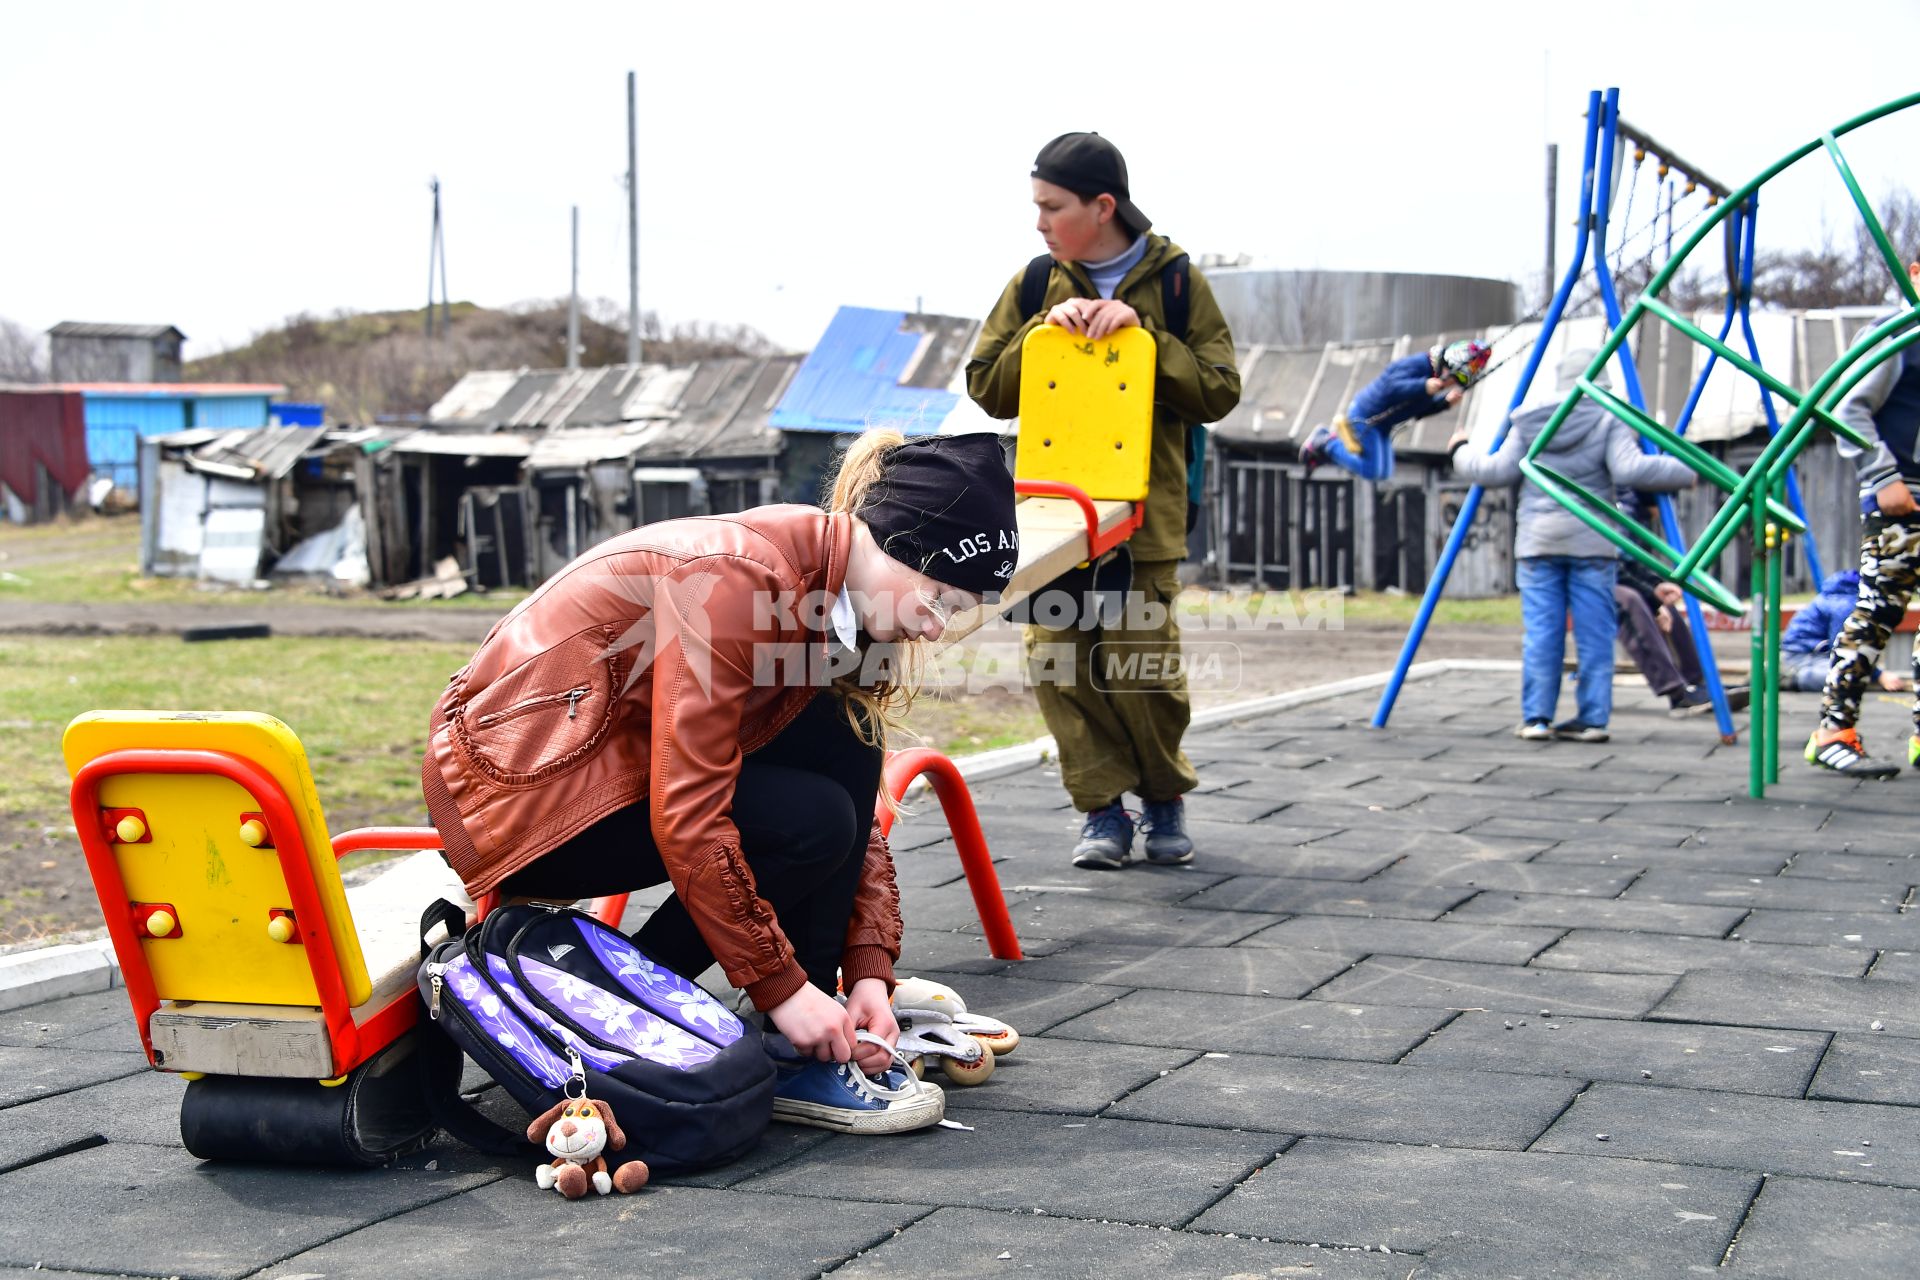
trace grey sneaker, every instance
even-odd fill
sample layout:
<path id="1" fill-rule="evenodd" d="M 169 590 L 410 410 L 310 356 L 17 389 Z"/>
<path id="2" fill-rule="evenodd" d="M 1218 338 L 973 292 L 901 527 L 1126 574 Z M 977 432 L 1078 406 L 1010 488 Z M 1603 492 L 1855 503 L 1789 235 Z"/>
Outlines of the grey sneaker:
<path id="1" fill-rule="evenodd" d="M 1193 856 L 1193 844 L 1184 827 L 1184 804 L 1181 797 L 1162 802 L 1146 802 L 1138 828 L 1145 833 L 1144 850 L 1148 862 L 1164 865 L 1176 865 L 1190 862 Z"/>
<path id="2" fill-rule="evenodd" d="M 1310 479 L 1315 470 L 1329 461 L 1325 451 L 1335 434 L 1332 427 L 1322 424 L 1312 429 L 1299 448 L 1297 459 L 1303 469 L 1302 480 Z"/>
<path id="3" fill-rule="evenodd" d="M 1552 726 L 1552 734 L 1556 739 L 1594 743 L 1603 743 L 1608 741 L 1610 735 L 1604 726 L 1593 725 L 1577 720 L 1568 720 Z"/>
<path id="4" fill-rule="evenodd" d="M 1095 869 L 1120 869 L 1130 860 L 1135 825 L 1118 800 L 1107 807 L 1087 813 L 1079 841 L 1073 849 L 1072 861 L 1075 867 Z"/>
<path id="5" fill-rule="evenodd" d="M 1675 718 L 1710 715 L 1714 712 L 1711 697 L 1706 687 L 1695 685 L 1671 696 L 1669 716 Z M 1747 708 L 1750 698 L 1750 689 L 1745 685 L 1726 685 L 1724 689 L 1729 711 L 1736 712 Z"/>

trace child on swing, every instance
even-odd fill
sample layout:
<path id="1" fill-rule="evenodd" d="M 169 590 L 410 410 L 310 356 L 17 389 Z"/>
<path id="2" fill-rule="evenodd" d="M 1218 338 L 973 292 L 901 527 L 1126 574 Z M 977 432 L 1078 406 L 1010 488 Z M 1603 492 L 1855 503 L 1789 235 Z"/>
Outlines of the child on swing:
<path id="1" fill-rule="evenodd" d="M 1337 416 L 1332 424 L 1314 427 L 1298 454 L 1307 477 L 1328 461 L 1367 481 L 1384 481 L 1393 475 L 1394 459 L 1391 436 L 1395 427 L 1410 420 L 1431 416 L 1459 403 L 1477 375 L 1486 368 L 1492 347 L 1475 341 L 1460 340 L 1391 362 L 1380 376 L 1356 394 L 1347 413 Z"/>

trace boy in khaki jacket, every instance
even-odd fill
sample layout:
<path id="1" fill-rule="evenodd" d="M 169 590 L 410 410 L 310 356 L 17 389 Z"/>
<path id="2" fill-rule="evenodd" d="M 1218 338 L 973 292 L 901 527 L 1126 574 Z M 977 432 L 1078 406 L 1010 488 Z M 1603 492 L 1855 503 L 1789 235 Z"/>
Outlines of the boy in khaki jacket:
<path id="1" fill-rule="evenodd" d="M 1152 334 L 1157 348 L 1156 403 L 1144 525 L 1129 541 L 1134 565 L 1126 618 L 1119 625 L 1092 630 L 1027 627 L 1028 652 L 1065 676 L 1036 680 L 1036 696 L 1058 747 L 1064 784 L 1086 821 L 1072 857 L 1078 867 L 1119 868 L 1131 858 L 1135 823 L 1122 804 L 1128 791 L 1143 800 L 1144 853 L 1151 862 L 1184 863 L 1193 857 L 1181 797 L 1199 781 L 1180 744 L 1191 713 L 1174 610 L 1178 565 L 1186 550 L 1190 425 L 1218 421 L 1237 405 L 1241 388 L 1230 331 L 1204 277 L 1184 265 L 1180 248 L 1150 231 L 1151 221 L 1131 202 L 1125 162 L 1117 148 L 1095 133 L 1069 133 L 1053 140 L 1039 154 L 1032 175 L 1038 227 L 1052 261 L 1040 306 L 1030 315 L 1022 305 L 1024 271 L 1011 278 L 987 319 L 967 370 L 970 395 L 988 415 L 1007 420 L 1018 415 L 1022 341 L 1037 324 L 1052 323 L 1095 339 L 1136 324 Z M 1188 291 L 1185 332 L 1170 332 L 1166 296 L 1175 288 Z"/>

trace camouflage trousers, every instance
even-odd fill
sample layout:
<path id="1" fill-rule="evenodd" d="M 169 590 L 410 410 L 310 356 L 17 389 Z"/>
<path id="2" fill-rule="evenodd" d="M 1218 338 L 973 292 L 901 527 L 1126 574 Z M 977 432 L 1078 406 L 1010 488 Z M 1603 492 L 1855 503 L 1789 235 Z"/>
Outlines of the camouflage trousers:
<path id="1" fill-rule="evenodd" d="M 1859 566 L 1860 582 L 1856 605 L 1837 638 L 1824 689 L 1821 728 L 1840 729 L 1854 726 L 1859 718 L 1861 698 L 1873 680 L 1873 674 L 1892 630 L 1903 620 L 1908 602 L 1920 584 L 1920 520 L 1892 520 L 1870 515 L 1862 541 Z M 1916 645 L 1914 667 L 1916 690 L 1920 692 L 1920 645 Z M 1917 691 L 1914 711 L 1916 732 L 1920 732 L 1920 695 Z"/>
<path id="2" fill-rule="evenodd" d="M 1077 810 L 1090 813 L 1132 791 L 1146 801 L 1171 801 L 1198 786 L 1198 777 L 1180 745 L 1192 712 L 1173 605 L 1179 593 L 1178 561 L 1135 562 L 1128 609 L 1143 608 L 1145 618 L 1130 613 L 1121 626 L 1083 630 L 1057 630 L 1030 624 L 1026 630 L 1026 652 L 1035 696 L 1057 747 L 1062 779 Z"/>

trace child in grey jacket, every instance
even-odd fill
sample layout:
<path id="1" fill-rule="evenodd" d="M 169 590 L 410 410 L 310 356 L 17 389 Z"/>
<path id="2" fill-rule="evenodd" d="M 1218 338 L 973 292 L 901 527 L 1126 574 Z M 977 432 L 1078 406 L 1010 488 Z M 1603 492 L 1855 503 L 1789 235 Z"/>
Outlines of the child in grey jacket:
<path id="1" fill-rule="evenodd" d="M 1608 739 L 1616 626 L 1613 594 L 1618 558 L 1614 546 L 1540 488 L 1523 485 L 1516 508 L 1516 560 L 1524 624 L 1521 722 L 1515 734 L 1526 740 L 1566 739 L 1599 743 Z M 1695 473 L 1677 458 L 1642 452 L 1637 434 L 1591 399 L 1583 398 L 1560 426 L 1538 461 L 1587 491 L 1610 496 L 1623 486 L 1656 492 L 1678 491 L 1695 483 Z M 1489 455 L 1463 449 L 1467 433 L 1458 431 L 1448 445 L 1457 474 L 1486 486 L 1508 485 L 1520 478 L 1519 464 L 1554 411 L 1543 406 L 1515 416 L 1500 448 Z M 1576 717 L 1555 725 L 1569 611 L 1577 646 Z M 1557 369 L 1558 391 L 1568 393 L 1597 352 L 1586 349 L 1566 352 Z"/>

